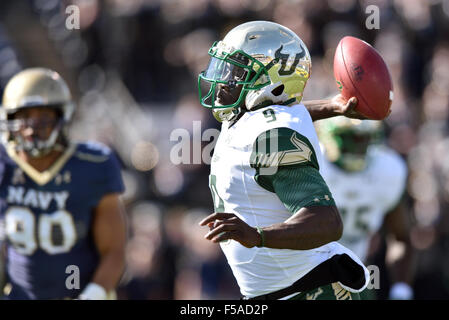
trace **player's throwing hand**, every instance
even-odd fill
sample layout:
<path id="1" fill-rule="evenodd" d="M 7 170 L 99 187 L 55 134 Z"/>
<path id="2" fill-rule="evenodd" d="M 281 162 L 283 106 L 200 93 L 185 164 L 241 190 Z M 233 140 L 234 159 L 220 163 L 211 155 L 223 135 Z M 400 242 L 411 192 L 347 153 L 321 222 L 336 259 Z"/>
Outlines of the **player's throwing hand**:
<path id="1" fill-rule="evenodd" d="M 331 102 L 334 106 L 334 109 L 339 111 L 340 114 L 345 116 L 349 118 L 362 119 L 367 119 L 366 117 L 356 111 L 355 108 L 357 105 L 357 99 L 356 97 L 352 97 L 348 100 L 346 100 L 340 93 L 332 98 Z"/>

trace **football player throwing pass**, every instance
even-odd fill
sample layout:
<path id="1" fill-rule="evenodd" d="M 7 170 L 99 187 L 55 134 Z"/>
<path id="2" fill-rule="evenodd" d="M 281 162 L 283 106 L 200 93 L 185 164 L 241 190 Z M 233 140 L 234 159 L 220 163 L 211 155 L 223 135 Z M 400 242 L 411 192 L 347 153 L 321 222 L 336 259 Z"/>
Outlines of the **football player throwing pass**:
<path id="1" fill-rule="evenodd" d="M 332 99 L 300 103 L 311 69 L 311 60 L 307 47 L 297 35 L 284 26 L 269 21 L 255 21 L 236 26 L 222 40 L 213 44 L 209 51 L 211 58 L 206 70 L 199 75 L 199 96 L 201 105 L 211 109 L 215 118 L 222 122 L 221 132 L 216 144 L 211 164 L 210 185 L 216 211 L 199 223 L 211 229 L 204 238 L 220 244 L 245 299 L 357 299 L 369 280 L 368 270 L 354 253 L 337 242 L 342 235 L 343 225 L 333 197 L 320 172 L 322 161 L 318 139 L 312 121 L 337 115 L 361 118 L 354 110 L 355 98 L 345 101 L 339 95 Z"/>

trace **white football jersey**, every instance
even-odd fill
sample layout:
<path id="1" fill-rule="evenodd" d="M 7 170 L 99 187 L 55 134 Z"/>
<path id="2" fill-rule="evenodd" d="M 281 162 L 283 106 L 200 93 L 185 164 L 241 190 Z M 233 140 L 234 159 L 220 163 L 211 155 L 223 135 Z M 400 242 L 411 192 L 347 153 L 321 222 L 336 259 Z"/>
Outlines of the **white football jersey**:
<path id="1" fill-rule="evenodd" d="M 405 161 L 393 150 L 385 146 L 373 146 L 369 147 L 367 155 L 367 166 L 363 171 L 355 172 L 347 172 L 335 165 L 325 160 L 321 172 L 331 192 L 342 217 L 344 225 L 344 231 L 340 242 L 354 252 L 362 261 L 366 259 L 370 238 L 382 225 L 385 214 L 395 207 L 398 203 L 405 190 L 407 175 L 407 167 Z"/>
<path id="2" fill-rule="evenodd" d="M 276 105 L 245 113 L 230 129 L 228 121 L 223 123 L 221 132 L 215 147 L 211 165 L 210 184 L 216 210 L 220 212 L 234 213 L 241 219 L 251 226 L 266 227 L 286 220 L 292 216 L 274 192 L 270 192 L 261 187 L 254 179 L 256 170 L 250 166 L 250 156 L 253 150 L 253 145 L 257 137 L 264 132 L 271 129 L 283 127 L 291 128 L 307 138 L 315 150 L 320 150 L 318 139 L 310 116 L 306 108 L 302 105 L 296 105 L 291 107 Z M 365 286 L 358 290 L 344 287 L 353 292 L 359 292 L 365 287 L 369 279 L 369 273 L 354 253 L 336 242 L 332 242 L 318 248 L 307 250 L 273 249 L 264 247 L 246 248 L 234 240 L 228 240 L 220 244 L 241 290 L 243 296 L 252 297 L 269 293 L 289 286 L 302 277 L 316 266 L 337 254 L 346 253 L 365 269 Z M 316 152 L 318 163 L 322 164 L 321 152 Z"/>

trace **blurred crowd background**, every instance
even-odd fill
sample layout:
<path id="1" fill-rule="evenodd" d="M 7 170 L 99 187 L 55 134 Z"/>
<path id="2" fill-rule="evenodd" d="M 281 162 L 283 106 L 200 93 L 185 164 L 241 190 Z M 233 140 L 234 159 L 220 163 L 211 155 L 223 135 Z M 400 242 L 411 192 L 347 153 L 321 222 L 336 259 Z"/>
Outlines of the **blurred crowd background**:
<path id="1" fill-rule="evenodd" d="M 371 43 L 382 55 L 389 66 L 394 84 L 395 97 L 391 114 L 386 121 L 387 143 L 406 159 L 410 172 L 406 194 L 408 211 L 414 223 L 411 233 L 412 243 L 418 254 L 414 287 L 416 299 L 449 299 L 449 0 L 273 0 L 1 0 L 0 5 L 0 94 L 11 76 L 23 68 L 41 66 L 56 70 L 66 79 L 79 106 L 70 132 L 76 140 L 94 139 L 105 143 L 115 150 L 123 163 L 123 175 L 127 189 L 124 197 L 129 217 L 129 241 L 127 249 L 127 269 L 117 293 L 120 299 L 238 299 L 241 295 L 220 248 L 202 239 L 207 230 L 198 227 L 197 222 L 214 209 L 208 186 L 208 164 L 193 162 L 176 166 L 169 158 L 174 145 L 181 143 L 172 131 L 182 128 L 192 140 L 183 142 L 186 148 L 191 148 L 193 138 L 210 128 L 220 128 L 209 112 L 199 105 L 197 97 L 197 74 L 207 66 L 209 47 L 236 25 L 250 20 L 270 20 L 283 24 L 297 33 L 307 45 L 312 56 L 312 74 L 305 91 L 304 100 L 326 98 L 338 93 L 332 71 L 332 64 L 335 47 L 344 35 L 353 35 Z M 369 14 L 365 10 L 368 5 L 376 5 L 380 10 L 380 29 L 367 30 L 365 23 Z M 70 13 L 65 8 L 74 4 L 80 9 L 80 29 L 70 30 L 65 26 Z M 204 137 L 203 148 L 213 143 L 213 139 Z M 387 292 L 385 285 L 380 291 Z"/>

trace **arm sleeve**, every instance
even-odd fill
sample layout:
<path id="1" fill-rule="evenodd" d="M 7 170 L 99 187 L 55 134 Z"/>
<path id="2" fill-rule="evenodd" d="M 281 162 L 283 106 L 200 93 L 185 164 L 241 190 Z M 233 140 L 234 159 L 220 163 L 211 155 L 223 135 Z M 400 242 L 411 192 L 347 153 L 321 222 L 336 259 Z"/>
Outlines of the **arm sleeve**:
<path id="1" fill-rule="evenodd" d="M 267 176 L 262 176 L 261 181 L 272 190 L 273 190 L 287 209 L 293 214 L 303 207 L 312 206 L 335 206 L 335 202 L 327 185 L 317 169 L 309 165 L 300 166 L 282 167 L 273 175 Z"/>
<path id="2" fill-rule="evenodd" d="M 279 198 L 285 206 L 291 213 L 295 213 L 303 207 L 310 206 L 336 206 L 328 186 L 319 172 L 319 168 L 315 152 L 312 145 L 306 137 L 289 128 L 276 128 L 265 132 L 258 136 L 253 146 L 253 150 L 250 160 L 251 166 L 256 169 L 254 179 L 259 185 L 268 191 L 276 193 Z"/>

